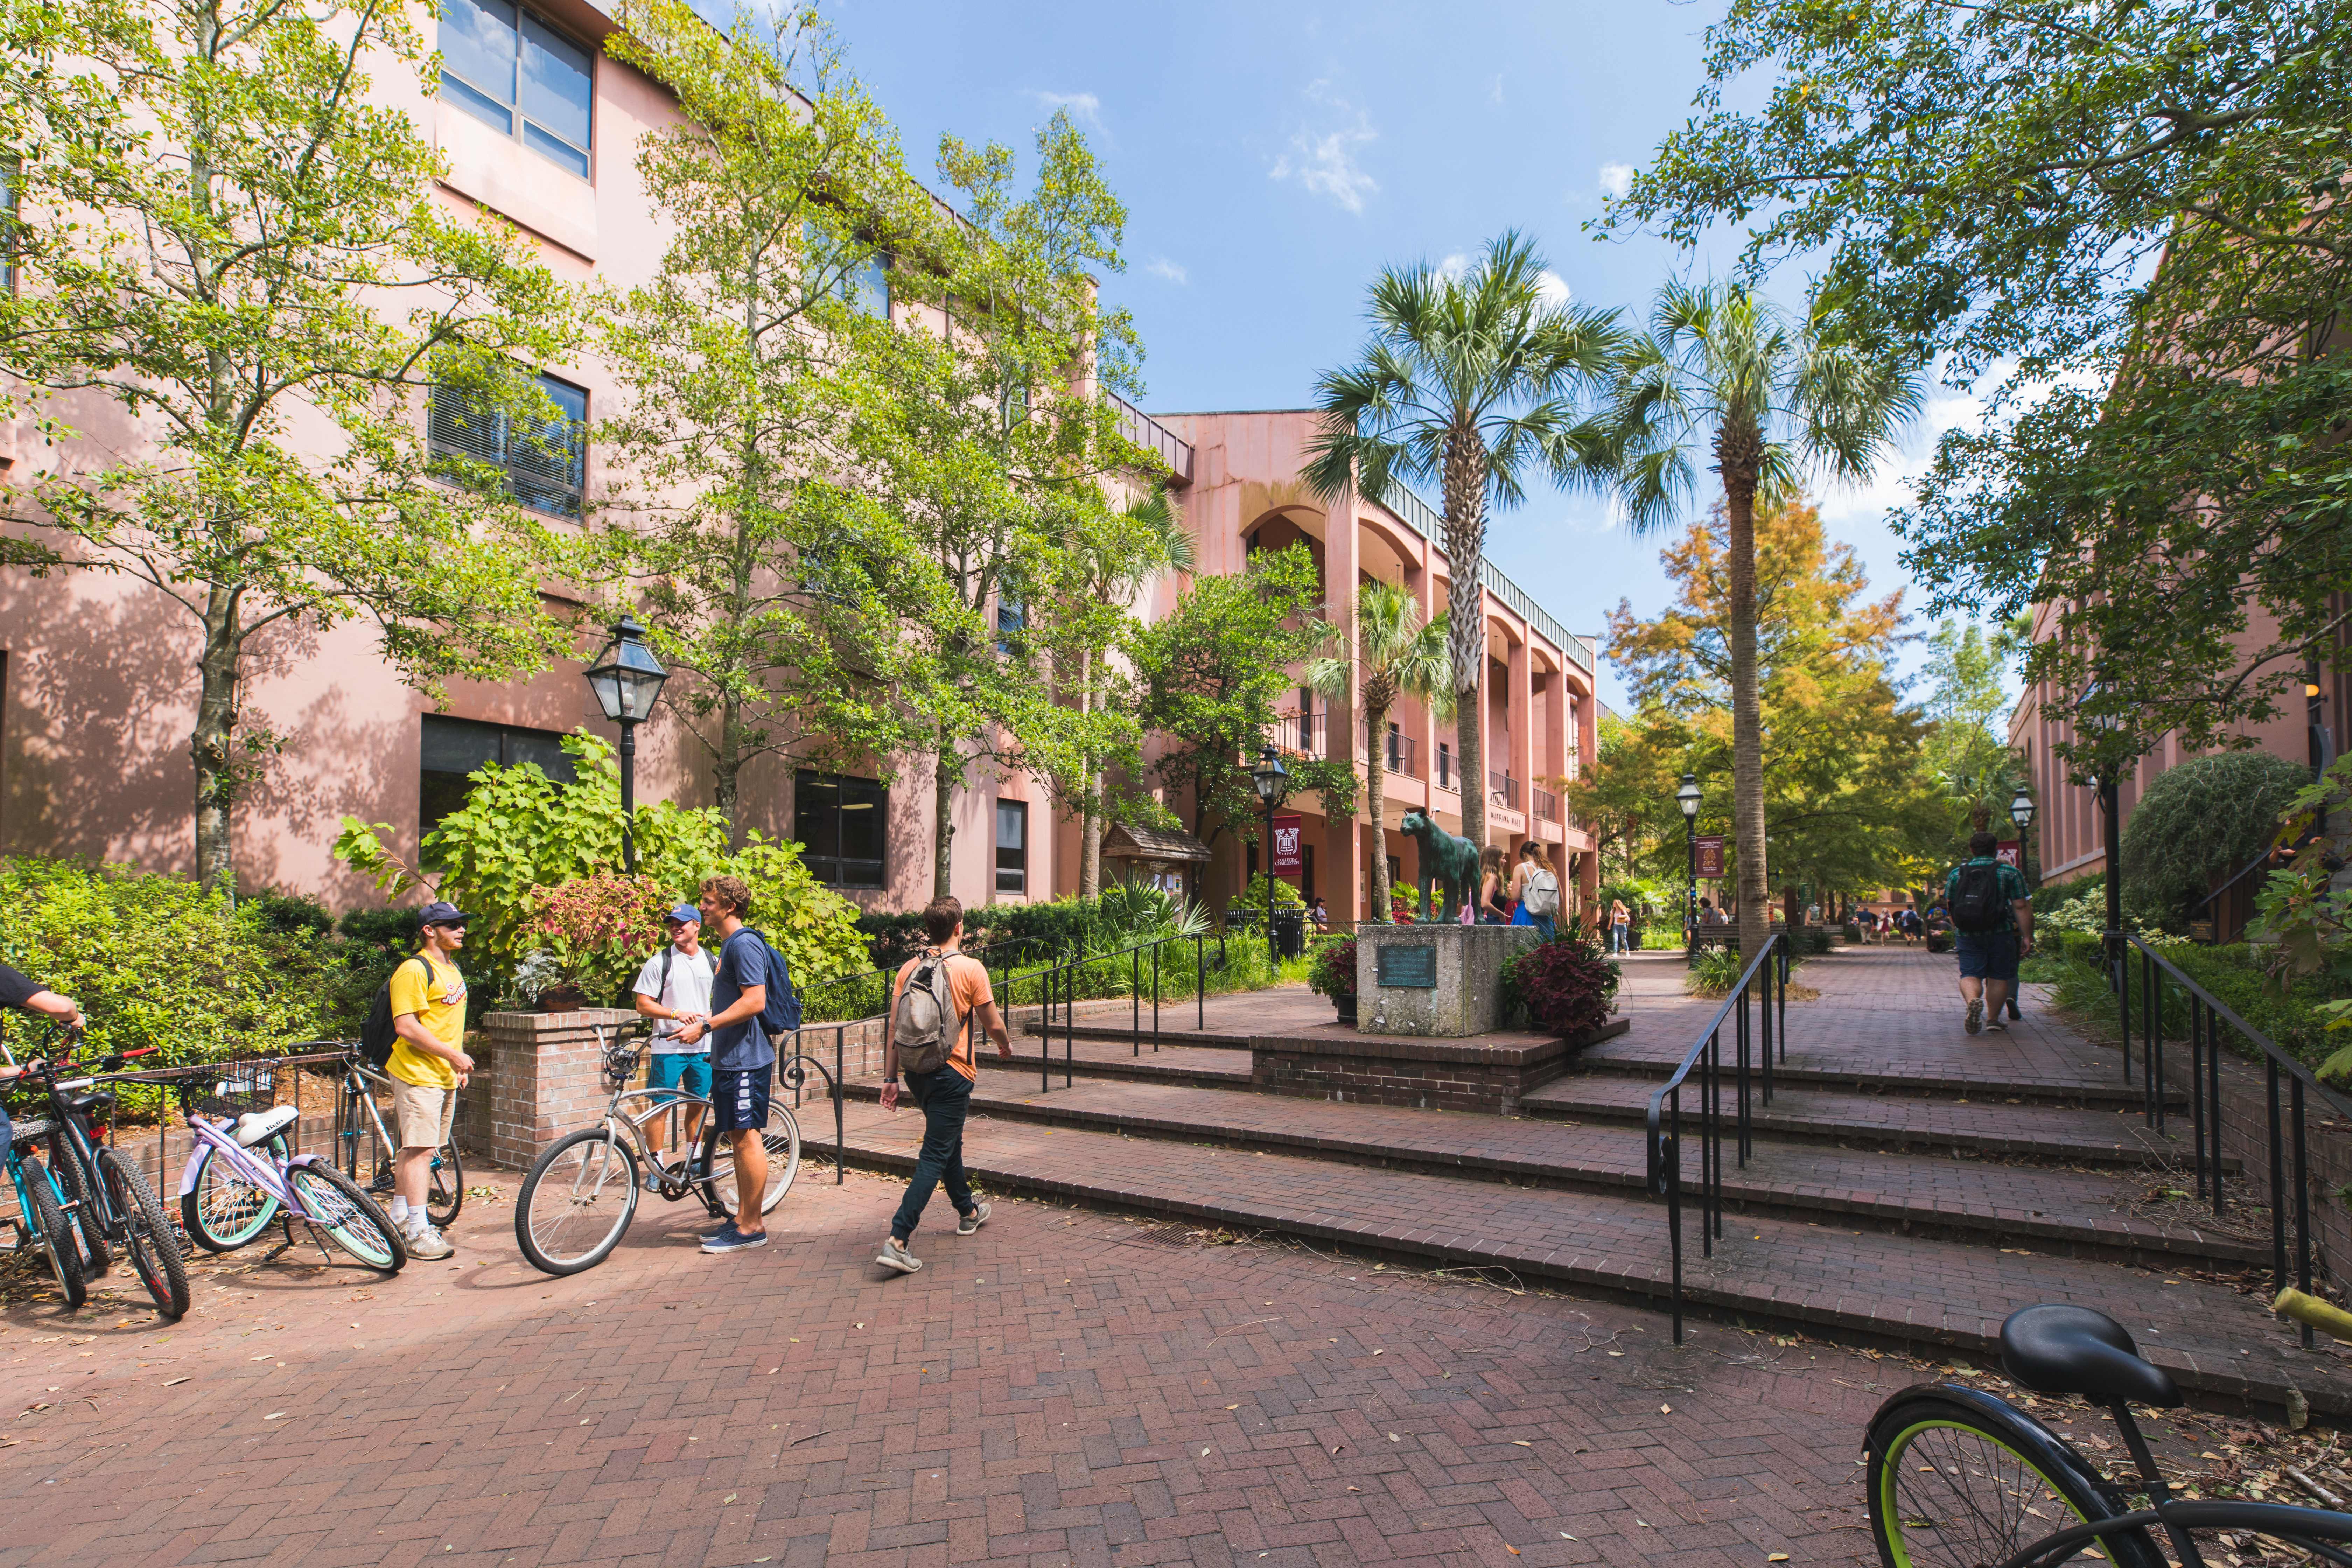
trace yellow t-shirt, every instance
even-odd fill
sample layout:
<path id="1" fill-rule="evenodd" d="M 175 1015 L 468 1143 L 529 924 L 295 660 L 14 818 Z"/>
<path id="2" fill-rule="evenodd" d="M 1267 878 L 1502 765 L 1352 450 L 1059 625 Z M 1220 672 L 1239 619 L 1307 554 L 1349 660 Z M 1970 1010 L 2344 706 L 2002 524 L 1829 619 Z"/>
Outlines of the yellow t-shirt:
<path id="1" fill-rule="evenodd" d="M 404 959 L 390 982 L 390 1008 L 394 1019 L 418 1014 L 427 1031 L 451 1050 L 463 1049 L 467 989 L 460 971 L 419 953 L 434 973 L 429 987 L 420 964 Z M 417 1087 L 453 1089 L 457 1085 L 454 1064 L 418 1049 L 404 1037 L 396 1040 L 388 1068 L 391 1076 Z"/>

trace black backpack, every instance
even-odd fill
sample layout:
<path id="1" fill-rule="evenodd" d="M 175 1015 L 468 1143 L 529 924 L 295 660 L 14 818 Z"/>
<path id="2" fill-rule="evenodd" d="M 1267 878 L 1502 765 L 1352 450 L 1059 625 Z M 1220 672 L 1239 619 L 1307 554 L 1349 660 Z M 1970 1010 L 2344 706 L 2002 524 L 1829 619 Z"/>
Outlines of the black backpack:
<path id="1" fill-rule="evenodd" d="M 398 1040 L 389 994 L 392 976 L 388 976 L 376 993 L 367 1016 L 361 1028 L 359 1039 L 361 1056 L 367 1064 L 380 1071 L 386 1068 Z M 431 966 L 420 954 L 411 956 L 394 968 L 394 976 L 408 963 L 425 964 L 426 984 L 429 989 L 434 977 Z"/>
<path id="2" fill-rule="evenodd" d="M 2008 902 L 2001 895 L 1999 862 L 1987 861 L 1964 864 L 1957 872 L 1948 913 L 1958 931 L 1979 934 L 2001 930 L 2011 922 Z"/>

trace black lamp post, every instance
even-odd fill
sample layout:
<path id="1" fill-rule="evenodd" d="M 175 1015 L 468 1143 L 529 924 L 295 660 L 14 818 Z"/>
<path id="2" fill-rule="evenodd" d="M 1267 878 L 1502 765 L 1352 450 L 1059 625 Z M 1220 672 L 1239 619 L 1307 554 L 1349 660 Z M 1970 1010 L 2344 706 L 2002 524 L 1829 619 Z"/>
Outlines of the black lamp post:
<path id="1" fill-rule="evenodd" d="M 2032 861 L 2030 847 L 2030 827 L 2035 814 L 2035 805 L 2026 787 L 2020 784 L 2009 805 L 2010 816 L 2019 827 L 2021 837 L 2020 848 L 2021 874 L 2024 876 L 2030 891 L 2035 883 L 2030 870 Z"/>
<path id="2" fill-rule="evenodd" d="M 623 841 L 625 868 L 633 875 L 636 866 L 633 837 L 634 804 L 635 729 L 649 717 L 667 675 L 644 639 L 644 629 L 626 614 L 614 625 L 601 662 L 584 672 L 605 719 L 620 727 L 620 784 L 624 818 Z"/>
<path id="3" fill-rule="evenodd" d="M 2103 856 L 2105 871 L 2105 922 L 2111 988 L 2120 987 L 2123 958 L 2118 935 L 2122 930 L 2120 826 L 2121 722 L 2116 715 L 2085 712 L 2092 704 L 2105 695 L 2101 683 L 2095 680 L 2086 687 L 2077 703 L 2076 729 L 2093 733 L 2096 770 L 2094 777 L 2103 815 Z"/>
<path id="4" fill-rule="evenodd" d="M 1270 959 L 1277 969 L 1279 961 L 1274 925 L 1275 903 L 1274 840 L 1273 816 L 1275 806 L 1288 775 L 1276 747 L 1270 742 L 1264 746 L 1259 764 L 1251 773 L 1254 786 L 1265 809 L 1265 872 L 1268 881 L 1267 927 Z"/>
<path id="5" fill-rule="evenodd" d="M 1687 877 L 1685 908 L 1686 960 L 1696 963 L 1696 940 L 1697 926 L 1697 899 L 1696 860 L 1696 821 L 1703 795 L 1694 774 L 1687 772 L 1683 777 L 1675 796 L 1686 821 Z"/>

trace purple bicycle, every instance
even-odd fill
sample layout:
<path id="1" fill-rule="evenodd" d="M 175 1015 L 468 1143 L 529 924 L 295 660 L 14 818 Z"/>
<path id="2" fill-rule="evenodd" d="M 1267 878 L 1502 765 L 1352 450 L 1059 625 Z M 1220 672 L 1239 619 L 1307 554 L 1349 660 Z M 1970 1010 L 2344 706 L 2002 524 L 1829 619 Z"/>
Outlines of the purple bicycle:
<path id="1" fill-rule="evenodd" d="M 363 1266 L 387 1274 L 399 1271 L 408 1259 L 404 1245 L 388 1217 L 356 1184 L 318 1155 L 290 1152 L 283 1133 L 299 1117 L 297 1107 L 283 1105 L 241 1111 L 231 1097 L 250 1094 L 260 1087 L 258 1079 L 240 1080 L 233 1068 L 205 1093 L 202 1079 L 183 1079 L 176 1088 L 183 1112 L 196 1142 L 179 1187 L 184 1224 L 192 1238 L 213 1252 L 232 1250 L 254 1241 L 277 1220 L 284 1228 L 284 1238 L 264 1259 L 274 1258 L 296 1244 L 292 1222 L 304 1220 L 331 1262 L 328 1239 Z"/>

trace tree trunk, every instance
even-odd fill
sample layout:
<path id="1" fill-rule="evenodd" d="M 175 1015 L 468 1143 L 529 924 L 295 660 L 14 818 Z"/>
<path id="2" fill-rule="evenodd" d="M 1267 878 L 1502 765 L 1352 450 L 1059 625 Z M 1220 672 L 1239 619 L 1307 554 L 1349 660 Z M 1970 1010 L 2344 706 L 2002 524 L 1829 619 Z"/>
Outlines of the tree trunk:
<path id="1" fill-rule="evenodd" d="M 1457 430 L 1449 437 L 1443 475 L 1446 542 L 1451 575 L 1448 642 L 1456 697 L 1456 731 L 1464 836 L 1482 852 L 1487 843 L 1487 799 L 1483 742 L 1486 628 L 1484 625 L 1482 568 L 1487 454 L 1474 430 Z"/>
<path id="2" fill-rule="evenodd" d="M 194 819 L 196 874 L 201 885 L 211 890 L 226 876 L 232 897 L 236 892 L 233 867 L 233 809 L 240 781 L 233 764 L 232 749 L 239 703 L 241 638 L 236 589 L 215 584 L 209 593 L 204 618 L 205 644 L 199 662 L 200 686 L 199 711 L 190 742 L 194 772 Z"/>
<path id="3" fill-rule="evenodd" d="M 934 840 L 934 900 L 950 898 L 951 894 L 951 854 L 954 833 L 951 813 L 951 795 L 960 775 L 956 748 L 942 724 L 940 731 L 934 784 L 935 830 Z"/>
<path id="4" fill-rule="evenodd" d="M 1370 910 L 1375 922 L 1386 921 L 1391 916 L 1390 888 L 1384 833 L 1385 730 L 1389 705 L 1369 706 L 1365 710 L 1365 731 L 1367 738 L 1367 803 L 1372 854 Z"/>
<path id="5" fill-rule="evenodd" d="M 739 699 L 730 692 L 722 695 L 719 709 L 720 730 L 714 763 L 714 784 L 716 806 L 728 822 L 730 848 L 733 848 L 738 825 L 740 783 L 740 775 L 744 764 L 741 740 L 741 706 Z"/>
<path id="6" fill-rule="evenodd" d="M 1759 683 L 1758 668 L 1754 513 L 1757 482 L 1763 453 L 1761 433 L 1751 421 L 1734 421 L 1718 431 L 1716 446 L 1719 472 L 1724 476 L 1727 523 L 1733 724 L 1733 811 L 1738 856 L 1738 931 L 1745 961 L 1761 951 L 1769 931 Z"/>
<path id="7" fill-rule="evenodd" d="M 1091 751 L 1082 763 L 1083 806 L 1080 823 L 1081 831 L 1079 895 L 1082 899 L 1096 897 L 1100 893 L 1100 846 L 1103 834 L 1102 771 L 1095 766 Z M 1080 648 L 1079 713 L 1083 721 L 1091 712 L 1091 649 Z"/>

